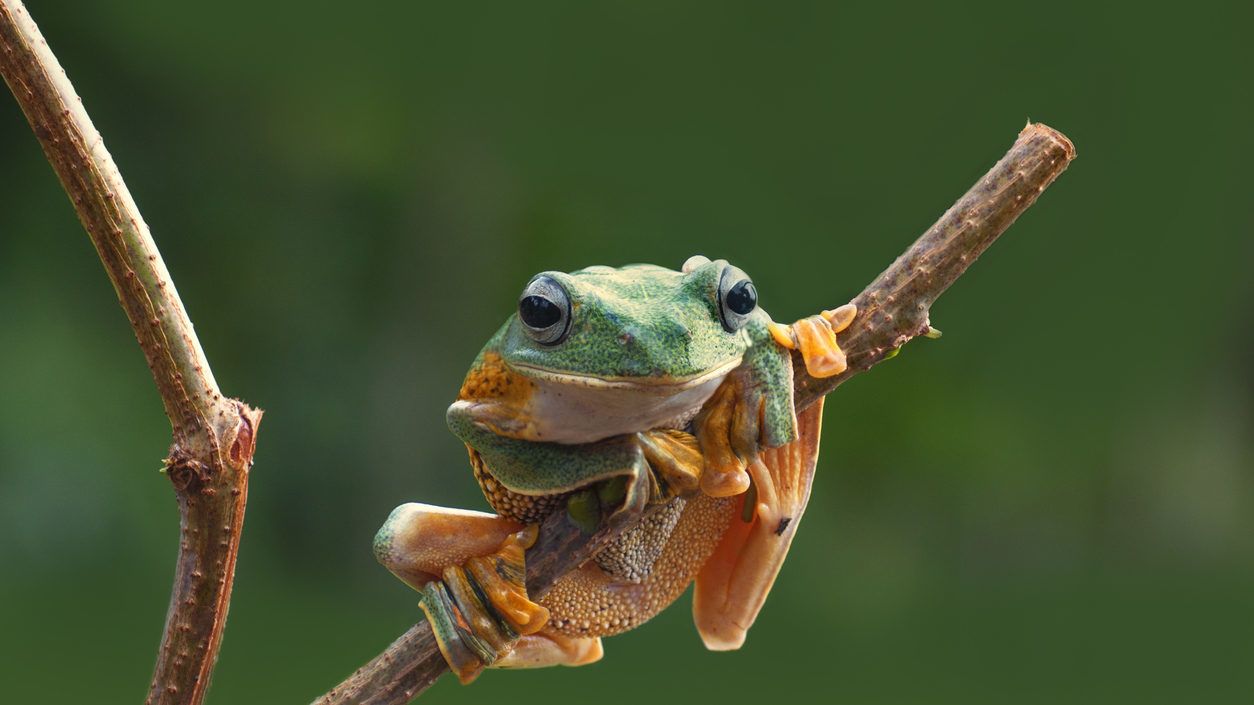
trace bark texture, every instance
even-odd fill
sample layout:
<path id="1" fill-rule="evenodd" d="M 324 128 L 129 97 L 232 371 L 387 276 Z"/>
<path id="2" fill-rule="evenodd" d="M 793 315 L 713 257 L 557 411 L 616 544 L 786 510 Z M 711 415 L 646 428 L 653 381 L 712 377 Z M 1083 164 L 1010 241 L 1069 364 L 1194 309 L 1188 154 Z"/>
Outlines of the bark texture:
<path id="1" fill-rule="evenodd" d="M 221 641 L 230 597 L 247 496 L 247 486 L 261 412 L 221 393 L 171 278 L 135 202 L 66 75 L 20 0 L 0 0 L 0 72 L 22 109 L 96 249 L 144 353 L 172 427 L 172 444 L 164 465 L 175 491 L 180 514 L 180 548 L 166 623 L 147 703 L 195 705 L 203 701 Z"/>

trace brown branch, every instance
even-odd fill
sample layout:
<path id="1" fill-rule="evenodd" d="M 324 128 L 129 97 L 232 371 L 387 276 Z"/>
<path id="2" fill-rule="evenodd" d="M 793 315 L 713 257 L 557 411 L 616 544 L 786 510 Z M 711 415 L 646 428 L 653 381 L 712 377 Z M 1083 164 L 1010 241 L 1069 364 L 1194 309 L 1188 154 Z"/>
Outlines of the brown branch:
<path id="1" fill-rule="evenodd" d="M 180 552 L 164 631 L 147 703 L 199 705 L 207 689 L 225 624 L 247 495 L 247 482 L 262 412 L 221 394 L 164 262 L 127 188 L 69 80 L 20 0 L 0 0 L 0 73 L 18 101 L 98 252 L 144 353 L 172 427 L 172 445 L 164 465 L 174 487 L 181 518 Z"/>
<path id="2" fill-rule="evenodd" d="M 929 330 L 928 313 L 933 302 L 989 247 L 1067 166 L 1076 153 L 1067 137 L 1044 125 L 1028 124 L 1007 154 L 921 237 L 854 300 L 860 313 L 840 338 L 851 366 L 844 374 L 822 380 L 807 376 L 798 356 L 795 360 L 795 408 L 802 410 L 846 380 L 889 357 L 908 340 Z M 409 702 L 448 670 L 425 620 L 411 628 L 384 651 L 318 700 L 314 705 L 397 705 Z M 603 528 L 588 536 L 568 520 L 565 512 L 555 512 L 542 525 L 539 542 L 527 552 L 528 589 L 534 598 L 544 595 L 562 575 L 578 567 L 633 521 Z"/>
<path id="3" fill-rule="evenodd" d="M 853 300 L 859 311 L 851 327 L 839 336 L 850 367 L 844 374 L 818 380 L 802 373 L 795 376 L 795 406 L 800 411 L 850 378 L 890 356 L 910 339 L 929 330 L 929 310 L 934 301 L 1018 218 L 1067 167 L 1077 154 L 1068 137 L 1043 124 L 1027 124 L 1008 152 L 900 257 Z M 805 370 L 798 354 L 794 353 L 794 369 Z"/>

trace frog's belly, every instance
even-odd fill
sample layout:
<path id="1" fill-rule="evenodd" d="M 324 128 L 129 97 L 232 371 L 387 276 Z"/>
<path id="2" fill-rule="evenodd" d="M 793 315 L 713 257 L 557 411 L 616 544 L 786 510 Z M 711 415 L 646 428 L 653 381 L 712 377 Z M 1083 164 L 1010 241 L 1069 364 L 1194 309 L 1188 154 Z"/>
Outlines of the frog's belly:
<path id="1" fill-rule="evenodd" d="M 668 606 L 681 595 L 714 551 L 741 506 L 740 498 L 716 498 L 698 495 L 688 502 L 647 577 L 639 583 L 625 582 L 610 575 L 594 560 L 562 578 L 540 602 L 550 610 L 549 629 L 571 637 L 611 636 L 637 627 Z"/>
<path id="2" fill-rule="evenodd" d="M 679 389 L 672 385 L 600 386 L 538 379 L 528 400 L 525 416 L 529 440 L 570 444 L 592 442 L 613 436 L 660 428 L 681 428 L 697 413 L 726 377 L 724 372 Z"/>

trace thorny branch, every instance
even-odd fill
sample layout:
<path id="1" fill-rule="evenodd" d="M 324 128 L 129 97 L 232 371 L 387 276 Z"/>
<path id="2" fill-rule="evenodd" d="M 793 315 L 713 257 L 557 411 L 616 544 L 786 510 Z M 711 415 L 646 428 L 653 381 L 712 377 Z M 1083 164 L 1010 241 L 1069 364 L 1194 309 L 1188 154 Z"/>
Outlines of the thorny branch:
<path id="1" fill-rule="evenodd" d="M 181 543 L 166 623 L 147 702 L 166 705 L 198 705 L 203 701 L 221 641 L 230 597 L 247 496 L 247 482 L 262 412 L 221 394 L 171 278 L 136 205 L 72 85 L 20 0 L 0 0 L 0 72 L 20 105 L 97 250 L 144 353 L 172 427 L 172 445 L 164 465 L 174 487 L 181 518 Z"/>
<path id="2" fill-rule="evenodd" d="M 823 380 L 807 376 L 798 355 L 794 355 L 796 409 L 804 409 L 851 377 L 892 356 L 907 341 L 930 330 L 928 315 L 933 302 L 1007 229 L 1066 168 L 1075 155 L 1073 144 L 1061 133 L 1040 123 L 1027 125 L 1007 154 L 881 275 L 853 300 L 859 312 L 851 326 L 838 337 L 850 363 L 847 372 Z M 412 627 L 386 649 L 317 701 L 314 705 L 398 705 L 409 702 L 448 670 L 426 621 Z M 604 527 L 588 536 L 568 520 L 565 512 L 554 512 L 542 526 L 538 543 L 527 551 L 527 588 L 535 600 L 542 596 L 566 573 L 575 569 L 631 524 Z"/>

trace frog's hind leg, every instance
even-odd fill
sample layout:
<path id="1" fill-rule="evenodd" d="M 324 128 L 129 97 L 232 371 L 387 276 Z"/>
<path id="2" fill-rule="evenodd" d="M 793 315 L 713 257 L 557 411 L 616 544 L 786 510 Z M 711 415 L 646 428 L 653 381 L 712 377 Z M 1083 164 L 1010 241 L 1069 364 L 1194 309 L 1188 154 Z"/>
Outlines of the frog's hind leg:
<path id="1" fill-rule="evenodd" d="M 697 576 L 693 602 L 694 620 L 705 645 L 712 650 L 730 650 L 739 648 L 762 606 L 784 560 L 809 497 L 818 450 L 822 409 L 822 399 L 798 414 L 798 440 L 779 447 L 763 450 L 748 468 L 753 481 L 752 489 L 737 498 L 738 513 L 712 555 Z"/>
<path id="2" fill-rule="evenodd" d="M 524 551 L 535 541 L 537 527 L 525 527 L 499 516 L 411 503 L 396 508 L 375 538 L 375 554 L 387 568 L 423 594 L 422 605 L 441 651 L 452 670 L 464 684 L 474 679 L 485 665 L 493 665 L 512 650 L 520 638 L 540 632 L 548 620 L 548 610 L 528 599 L 525 587 Z"/>
<path id="3" fill-rule="evenodd" d="M 447 566 L 463 563 L 469 557 L 492 554 L 513 534 L 523 529 L 523 524 L 497 515 L 475 511 L 447 508 L 420 503 L 406 503 L 395 508 L 374 538 L 375 557 L 391 572 L 415 589 L 420 590 L 428 583 L 439 578 Z"/>

